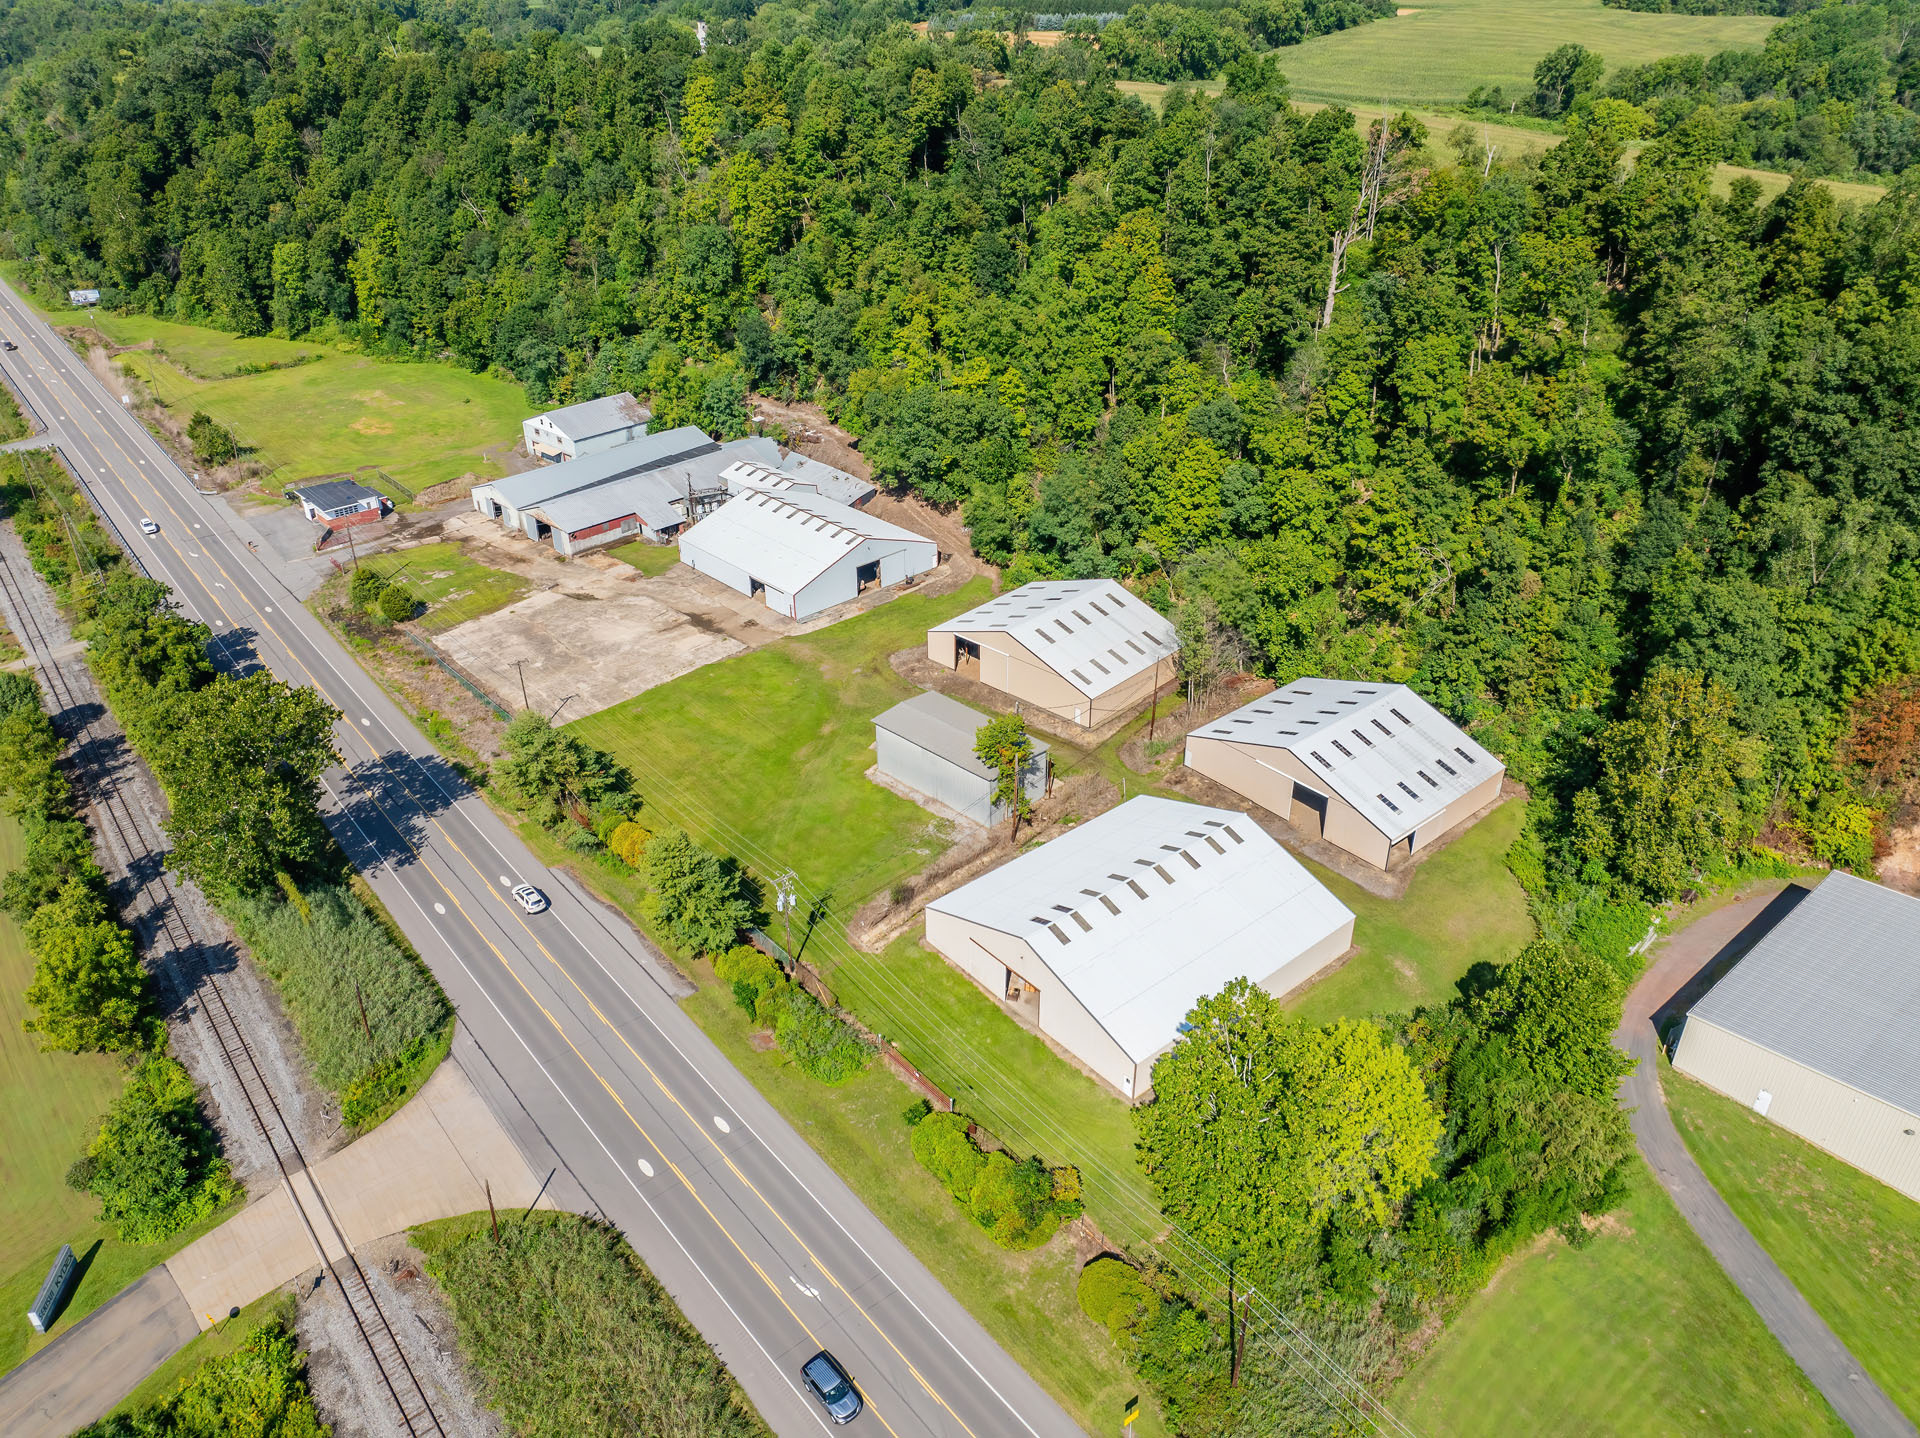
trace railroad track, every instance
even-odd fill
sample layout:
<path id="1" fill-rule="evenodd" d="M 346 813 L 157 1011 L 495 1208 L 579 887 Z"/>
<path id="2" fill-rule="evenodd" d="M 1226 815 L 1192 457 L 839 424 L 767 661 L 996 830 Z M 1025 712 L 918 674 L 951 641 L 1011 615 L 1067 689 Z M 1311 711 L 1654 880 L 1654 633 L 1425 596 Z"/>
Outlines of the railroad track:
<path id="1" fill-rule="evenodd" d="M 294 1132 L 229 1004 L 205 951 L 182 910 L 174 885 L 163 866 L 154 865 L 151 878 L 137 879 L 135 861 L 150 852 L 117 781 L 100 754 L 101 733 L 109 718 L 103 704 L 97 717 L 81 722 L 68 737 L 74 781 L 126 861 L 129 876 L 144 896 L 180 963 L 171 975 L 181 1000 L 190 1000 L 215 1037 L 221 1054 L 241 1091 L 251 1119 L 272 1152 L 290 1197 L 327 1271 L 331 1273 L 406 1432 L 416 1438 L 446 1438 L 446 1432 L 356 1257 L 335 1223 Z M 58 659 L 30 600 L 29 585 L 0 552 L 0 591 L 23 631 L 17 635 L 34 663 L 55 717 L 84 713 L 81 699 Z M 340 1257 L 329 1260 L 323 1235 L 330 1235 Z"/>

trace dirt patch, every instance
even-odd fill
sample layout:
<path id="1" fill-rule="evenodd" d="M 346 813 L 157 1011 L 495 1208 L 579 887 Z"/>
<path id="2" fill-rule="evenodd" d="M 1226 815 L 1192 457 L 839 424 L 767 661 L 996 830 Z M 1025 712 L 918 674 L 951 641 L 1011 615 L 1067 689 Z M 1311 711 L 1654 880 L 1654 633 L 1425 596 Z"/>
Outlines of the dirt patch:
<path id="1" fill-rule="evenodd" d="M 453 1317 L 436 1284 L 425 1273 L 425 1258 L 402 1233 L 364 1244 L 355 1252 L 375 1296 L 445 1432 L 496 1438 L 505 1432 L 499 1416 L 481 1403 L 479 1383 L 458 1348 Z M 337 1438 L 406 1438 L 410 1430 L 403 1424 L 333 1279 L 316 1268 L 295 1282 L 298 1301 L 296 1327 L 309 1359 L 309 1385 L 317 1407 Z"/>
<path id="2" fill-rule="evenodd" d="M 1875 868 L 1879 880 L 1889 887 L 1911 894 L 1920 895 L 1920 805 L 1904 802 L 1892 814 L 1885 841 L 1885 851 L 1876 857 Z"/>

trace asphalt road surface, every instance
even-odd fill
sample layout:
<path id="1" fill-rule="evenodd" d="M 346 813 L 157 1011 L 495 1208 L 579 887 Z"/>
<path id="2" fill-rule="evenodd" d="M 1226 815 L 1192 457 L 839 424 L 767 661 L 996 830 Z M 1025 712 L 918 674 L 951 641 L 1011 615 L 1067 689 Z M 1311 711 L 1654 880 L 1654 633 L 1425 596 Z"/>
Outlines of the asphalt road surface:
<path id="1" fill-rule="evenodd" d="M 275 576 L 272 561 L 253 554 L 223 500 L 200 495 L 150 434 L 8 287 L 0 284 L 0 335 L 20 346 L 0 360 L 128 549 L 215 633 L 215 658 L 232 671 L 262 663 L 287 682 L 312 685 L 344 715 L 335 736 L 343 764 L 325 777 L 329 824 L 446 989 L 500 1082 L 475 1080 L 526 1148 L 549 1146 L 591 1205 L 621 1228 L 780 1434 L 830 1432 L 822 1408 L 799 1386 L 799 1366 L 823 1346 L 840 1358 L 868 1399 L 850 1433 L 1050 1438 L 1079 1431 L 1063 1410 L 979 1326 L 681 1012 L 633 936 L 545 869 Z M 507 895 L 521 881 L 543 887 L 554 907 L 530 918 Z M 141 518 L 157 521 L 159 534 L 143 535 Z"/>

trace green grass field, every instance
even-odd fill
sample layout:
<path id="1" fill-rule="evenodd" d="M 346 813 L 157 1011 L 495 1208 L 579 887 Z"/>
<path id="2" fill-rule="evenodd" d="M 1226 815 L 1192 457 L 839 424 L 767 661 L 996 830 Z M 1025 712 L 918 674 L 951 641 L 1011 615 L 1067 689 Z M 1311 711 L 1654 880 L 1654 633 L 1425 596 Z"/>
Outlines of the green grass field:
<path id="1" fill-rule="evenodd" d="M 632 542 L 608 548 L 607 553 L 638 570 L 648 577 L 658 577 L 672 568 L 679 560 L 677 545 L 664 545 L 641 541 Z"/>
<path id="2" fill-rule="evenodd" d="M 925 629 L 986 599 L 986 582 L 977 579 L 955 594 L 934 598 L 909 593 L 840 623 L 711 664 L 568 726 L 633 769 L 646 802 L 645 823 L 676 825 L 767 875 L 789 865 L 812 893 L 827 896 L 834 912 L 845 915 L 881 888 L 919 869 L 945 845 L 927 811 L 864 778 L 872 764 L 873 716 L 914 692 L 886 662 L 889 653 L 924 642 Z"/>
<path id="3" fill-rule="evenodd" d="M 1511 96 L 1530 93 L 1533 67 L 1545 54 L 1563 43 L 1578 43 L 1601 56 L 1609 70 L 1682 53 L 1710 54 L 1728 48 L 1758 47 L 1778 20 L 1764 16 L 1655 15 L 1610 8 L 1595 0 L 1418 0 L 1399 16 L 1312 39 L 1279 52 L 1280 67 L 1300 99 L 1374 104 L 1443 106 L 1460 104 L 1476 85 L 1499 84 Z"/>
<path id="4" fill-rule="evenodd" d="M 184 421 L 195 409 L 204 410 L 255 451 L 252 457 L 274 468 L 269 490 L 321 475 L 357 472 L 361 481 L 386 490 L 375 470 L 384 470 L 411 493 L 470 472 L 489 477 L 502 472 L 483 452 L 514 441 L 529 406 L 519 385 L 444 364 L 381 361 L 318 342 L 234 336 L 213 329 L 146 317 L 35 305 L 55 325 L 84 325 L 98 330 L 118 345 L 155 344 L 165 357 L 146 350 L 121 356 L 122 363 Z M 316 356 L 291 368 L 237 375 L 242 366 L 288 363 Z M 23 296 L 35 302 L 14 267 L 0 267 Z"/>
<path id="5" fill-rule="evenodd" d="M 418 621 L 426 631 L 435 634 L 508 605 L 526 594 L 530 584 L 525 578 L 486 566 L 468 557 L 460 546 L 452 543 L 432 543 L 376 554 L 361 562 L 389 578 L 397 575 L 428 608 Z"/>
<path id="6" fill-rule="evenodd" d="M 1894 1402 L 1920 1424 L 1920 1205 L 1725 1097 L 1663 1066 L 1662 1078 L 1671 1112 L 1692 1154 L 1736 1214 Z"/>
<path id="7" fill-rule="evenodd" d="M 146 1377 L 114 1410 L 113 1414 L 130 1414 L 168 1397 L 205 1362 L 231 1355 L 257 1327 L 277 1320 L 291 1330 L 295 1324 L 296 1298 L 284 1289 L 276 1289 L 242 1308 L 238 1317 L 224 1318 L 194 1338 Z"/>
<path id="8" fill-rule="evenodd" d="M 1358 952 L 1340 969 L 1296 997 L 1289 1006 L 1314 1021 L 1400 1013 L 1454 996 L 1457 981 L 1476 964 L 1506 962 L 1534 936 L 1524 892 L 1503 862 L 1524 821 L 1525 804 L 1510 800 L 1417 868 L 1403 899 L 1383 899 L 1313 864 L 1313 872 L 1356 914 L 1355 941 Z"/>
<path id="9" fill-rule="evenodd" d="M 1712 1259 L 1643 1163 L 1636 1160 L 1632 1197 L 1584 1248 L 1571 1249 L 1555 1235 L 1507 1264 L 1402 1381 L 1390 1404 L 1411 1429 L 1432 1438 L 1531 1433 L 1600 1438 L 1654 1438 L 1658 1435 L 1843 1435 L 1847 1432 Z"/>
<path id="10" fill-rule="evenodd" d="M 13 919 L 0 914 L 0 1314 L 0 1371 L 6 1371 L 57 1336 L 204 1229 L 153 1244 L 124 1244 L 115 1237 L 110 1226 L 97 1221 L 95 1199 L 65 1187 L 65 1170 L 81 1155 L 100 1118 L 122 1087 L 123 1068 L 113 1057 L 42 1052 L 20 1025 L 27 1012 L 23 997 L 34 966 Z M 50 1335 L 35 1335 L 24 1319 L 62 1242 L 70 1244 L 84 1267 Z M 0 820 L 0 872 L 19 861 L 20 833 L 14 820 Z"/>

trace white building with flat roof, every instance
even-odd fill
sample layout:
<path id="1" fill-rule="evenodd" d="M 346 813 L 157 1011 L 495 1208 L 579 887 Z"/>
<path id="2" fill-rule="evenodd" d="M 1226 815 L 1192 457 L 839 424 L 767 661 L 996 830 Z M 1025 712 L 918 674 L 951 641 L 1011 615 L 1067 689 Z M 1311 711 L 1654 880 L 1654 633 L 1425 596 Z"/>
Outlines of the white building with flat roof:
<path id="1" fill-rule="evenodd" d="M 1185 1017 L 1198 1001 L 1243 976 L 1278 996 L 1300 986 L 1346 951 L 1352 943 L 1354 914 L 1245 813 L 1141 795 L 927 904 L 926 941 L 944 957 L 1133 1102 L 1150 1095 L 1153 1063 L 1177 1040 Z"/>

